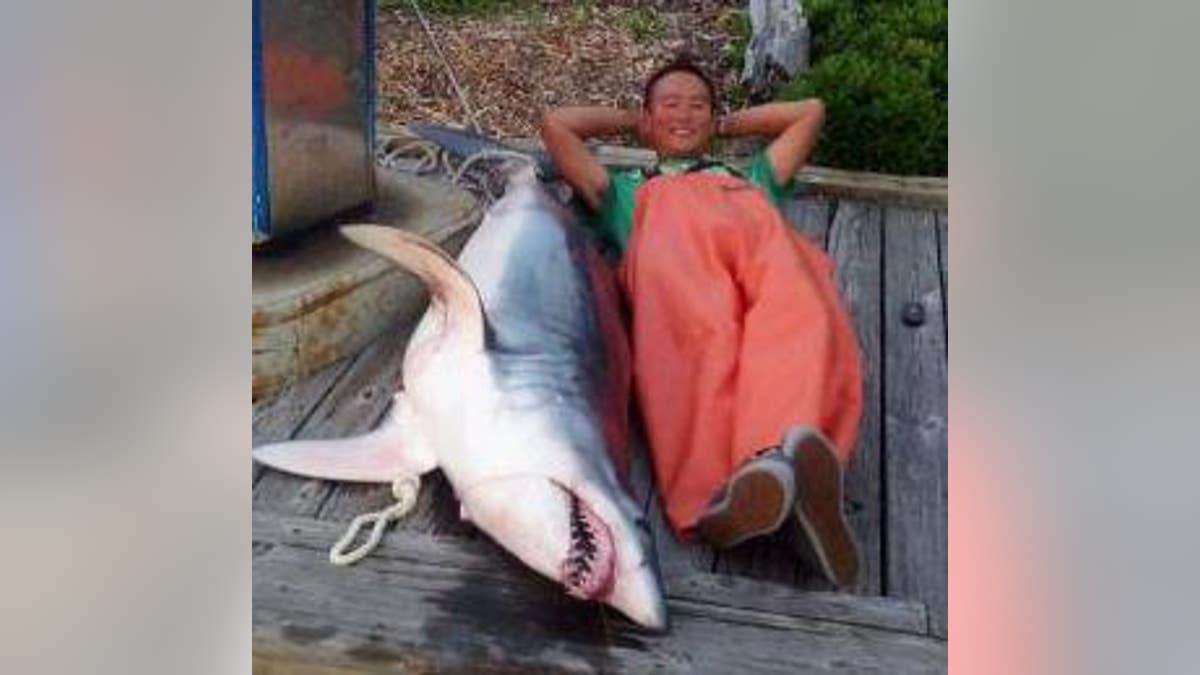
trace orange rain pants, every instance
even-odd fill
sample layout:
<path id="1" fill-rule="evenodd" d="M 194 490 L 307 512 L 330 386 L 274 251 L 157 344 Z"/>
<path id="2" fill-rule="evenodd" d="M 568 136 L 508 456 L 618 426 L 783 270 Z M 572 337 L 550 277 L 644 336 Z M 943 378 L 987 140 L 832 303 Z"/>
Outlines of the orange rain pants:
<path id="1" fill-rule="evenodd" d="M 833 442 L 844 465 L 849 461 L 857 436 L 862 407 L 859 353 L 851 323 L 837 295 L 831 259 L 793 230 L 757 187 L 739 178 L 701 173 L 650 178 L 637 192 L 632 235 L 618 274 L 632 310 L 632 349 L 634 382 L 649 441 L 651 459 L 669 523 L 685 538 L 715 494 L 740 464 L 767 448 L 778 445 L 791 425 L 814 425 Z"/>

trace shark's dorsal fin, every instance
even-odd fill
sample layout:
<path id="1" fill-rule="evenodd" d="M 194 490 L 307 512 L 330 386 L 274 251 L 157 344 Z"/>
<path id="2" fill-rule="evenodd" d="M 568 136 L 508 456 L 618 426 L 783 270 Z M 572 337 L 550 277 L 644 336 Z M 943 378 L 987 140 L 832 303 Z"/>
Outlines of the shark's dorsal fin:
<path id="1" fill-rule="evenodd" d="M 340 232 L 351 241 L 386 257 L 419 277 L 428 287 L 431 297 L 431 308 L 440 313 L 445 332 L 468 345 L 482 349 L 486 344 L 487 326 L 478 290 L 468 276 L 453 259 L 432 242 L 422 237 L 392 227 L 366 224 L 341 226 Z"/>

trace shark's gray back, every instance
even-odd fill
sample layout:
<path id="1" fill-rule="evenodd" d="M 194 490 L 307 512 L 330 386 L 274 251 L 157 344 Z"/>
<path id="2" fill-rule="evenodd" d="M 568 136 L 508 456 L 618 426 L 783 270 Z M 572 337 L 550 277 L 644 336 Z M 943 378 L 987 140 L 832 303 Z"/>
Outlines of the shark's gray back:
<path id="1" fill-rule="evenodd" d="M 558 410 L 564 424 L 573 426 L 564 432 L 578 434 L 580 423 L 601 427 L 607 444 L 622 446 L 627 442 L 625 419 L 628 391 L 628 363 L 619 307 L 611 272 L 568 211 L 552 200 L 536 183 L 516 180 L 505 197 L 492 208 L 458 259 L 479 290 L 490 329 L 489 347 L 500 386 L 529 404 Z M 626 448 L 615 447 L 619 462 Z"/>

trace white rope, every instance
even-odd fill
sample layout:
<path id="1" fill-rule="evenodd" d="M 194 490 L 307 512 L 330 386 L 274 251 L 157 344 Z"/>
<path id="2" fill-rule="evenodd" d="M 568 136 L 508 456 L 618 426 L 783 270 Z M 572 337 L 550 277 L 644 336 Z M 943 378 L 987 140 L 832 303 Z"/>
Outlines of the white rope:
<path id="1" fill-rule="evenodd" d="M 462 187 L 476 194 L 487 204 L 494 203 L 498 197 L 491 189 L 486 178 L 469 172 L 477 164 L 490 159 L 516 160 L 530 163 L 537 167 L 537 160 L 527 154 L 516 150 L 494 149 L 482 150 L 466 157 L 456 165 L 450 161 L 449 154 L 436 144 L 421 137 L 406 129 L 388 129 L 382 131 L 376 153 L 378 161 L 385 168 L 398 171 L 399 158 L 411 158 L 416 162 L 416 166 L 407 170 L 420 174 L 436 171 L 449 178 L 452 185 Z"/>
<path id="2" fill-rule="evenodd" d="M 442 62 L 449 76 L 452 85 L 463 107 L 469 123 L 476 133 L 483 133 L 474 115 L 448 61 L 442 51 L 416 0 L 409 0 L 429 39 L 433 48 Z"/>
<path id="3" fill-rule="evenodd" d="M 390 522 L 400 519 L 409 513 L 415 505 L 420 486 L 420 476 L 405 475 L 397 477 L 392 484 L 392 492 L 397 502 L 382 510 L 360 515 L 353 519 L 346 533 L 330 548 L 329 559 L 332 564 L 341 566 L 353 564 L 370 554 L 380 543 L 384 530 Z M 345 550 L 351 545 L 358 534 L 369 523 L 374 523 L 366 542 L 358 548 L 350 551 Z"/>
<path id="4" fill-rule="evenodd" d="M 408 135 L 389 138 L 380 144 L 377 154 L 379 161 L 387 169 L 396 169 L 397 160 L 402 157 L 416 158 L 417 162 L 416 166 L 411 169 L 414 173 L 423 174 L 446 168 L 446 164 L 440 153 L 440 149 L 434 144 L 414 136 Z"/>
<path id="5" fill-rule="evenodd" d="M 454 173 L 454 168 L 447 153 L 438 145 L 408 131 L 389 131 L 381 132 L 376 151 L 376 157 L 379 164 L 388 170 L 409 172 L 421 175 L 436 173 L 449 177 Z M 402 169 L 399 165 L 403 159 L 409 160 L 411 165 Z"/>

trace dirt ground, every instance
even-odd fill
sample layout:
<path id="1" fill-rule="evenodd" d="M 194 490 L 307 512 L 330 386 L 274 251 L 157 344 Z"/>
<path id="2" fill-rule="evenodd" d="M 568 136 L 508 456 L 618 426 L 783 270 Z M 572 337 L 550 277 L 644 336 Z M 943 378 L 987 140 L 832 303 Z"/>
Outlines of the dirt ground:
<path id="1" fill-rule="evenodd" d="M 690 53 L 718 79 L 721 92 L 734 93 L 737 79 L 728 46 L 735 31 L 736 13 L 745 3 L 727 0 L 678 0 L 670 2 L 547 0 L 533 7 L 491 17 L 452 17 L 435 15 L 423 9 L 433 34 L 483 132 L 499 137 L 534 136 L 540 111 L 549 106 L 572 104 L 635 106 L 640 102 L 641 84 L 649 73 L 681 51 Z M 452 85 L 447 70 L 408 1 L 380 5 L 377 42 L 378 119 L 381 125 L 427 122 L 470 126 L 467 114 Z"/>

